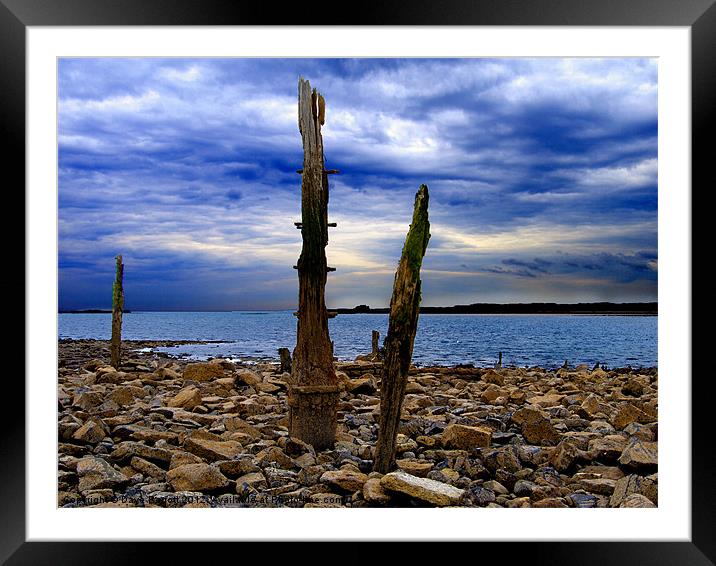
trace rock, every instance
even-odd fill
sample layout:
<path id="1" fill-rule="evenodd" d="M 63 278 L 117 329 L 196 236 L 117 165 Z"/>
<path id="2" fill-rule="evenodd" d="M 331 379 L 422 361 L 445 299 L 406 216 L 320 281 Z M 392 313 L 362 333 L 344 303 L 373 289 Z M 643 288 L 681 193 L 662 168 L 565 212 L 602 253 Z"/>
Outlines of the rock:
<path id="1" fill-rule="evenodd" d="M 191 410 L 202 403 L 202 398 L 199 389 L 194 386 L 188 386 L 179 391 L 176 395 L 167 402 L 167 407 L 180 408 Z"/>
<path id="2" fill-rule="evenodd" d="M 479 506 L 485 506 L 492 503 L 496 500 L 496 495 L 494 491 L 483 486 L 476 485 L 469 488 L 469 493 L 470 497 L 475 504 Z"/>
<path id="3" fill-rule="evenodd" d="M 95 489 L 110 488 L 114 489 L 123 486 L 127 484 L 129 480 L 126 476 L 116 470 L 105 460 L 99 457 L 88 457 L 80 459 L 77 463 L 77 474 L 79 477 L 79 490 L 83 491 Z"/>
<path id="4" fill-rule="evenodd" d="M 159 379 L 167 379 L 176 380 L 181 379 L 181 375 L 176 371 L 168 367 L 162 367 L 155 370 L 154 375 Z"/>
<path id="5" fill-rule="evenodd" d="M 165 476 L 165 472 L 158 466 L 146 460 L 135 456 L 130 459 L 130 464 L 133 468 L 146 476 L 160 480 L 163 480 Z"/>
<path id="6" fill-rule="evenodd" d="M 533 397 L 527 400 L 529 403 L 543 408 L 556 406 L 561 404 L 562 399 L 566 396 L 562 394 L 547 394 Z"/>
<path id="7" fill-rule="evenodd" d="M 177 433 L 157 430 L 148 427 L 136 425 L 122 425 L 114 428 L 111 435 L 124 439 L 130 439 L 141 441 L 148 441 L 153 443 L 162 440 L 168 443 L 177 444 L 179 435 Z"/>
<path id="8" fill-rule="evenodd" d="M 658 484 L 647 477 L 640 476 L 636 474 L 633 474 L 619 479 L 616 483 L 609 502 L 609 507 L 620 507 L 626 498 L 633 494 L 639 494 L 645 496 L 654 504 L 658 504 Z"/>
<path id="9" fill-rule="evenodd" d="M 527 406 L 515 411 L 512 416 L 512 420 L 520 426 L 522 434 L 527 442 L 531 444 L 553 444 L 557 442 L 559 438 L 559 434 L 553 426 L 549 417 L 536 407 L 531 407 Z"/>
<path id="10" fill-rule="evenodd" d="M 174 468 L 189 464 L 203 463 L 203 460 L 199 457 L 193 454 L 186 452 L 177 452 L 172 453 L 171 459 L 169 465 L 170 470 Z"/>
<path id="11" fill-rule="evenodd" d="M 494 475 L 500 469 L 512 474 L 521 470 L 522 466 L 518 457 L 516 448 L 512 446 L 506 446 L 485 453 L 483 461 L 486 468 Z"/>
<path id="12" fill-rule="evenodd" d="M 236 479 L 236 489 L 237 493 L 244 493 L 249 487 L 257 490 L 267 488 L 268 484 L 263 474 L 259 471 L 255 471 L 243 475 Z"/>
<path id="13" fill-rule="evenodd" d="M 368 478 L 363 486 L 363 497 L 368 502 L 381 505 L 389 503 L 391 498 L 389 494 L 385 491 L 381 485 L 380 478 Z"/>
<path id="14" fill-rule="evenodd" d="M 535 508 L 565 508 L 569 506 L 560 498 L 546 498 L 538 501 L 533 502 L 532 505 Z"/>
<path id="15" fill-rule="evenodd" d="M 344 469 L 326 472 L 320 477 L 320 481 L 331 485 L 348 492 L 353 492 L 362 491 L 364 485 L 368 479 L 367 475 L 356 471 Z"/>
<path id="16" fill-rule="evenodd" d="M 162 448 L 148 446 L 138 442 L 126 441 L 118 444 L 110 456 L 111 460 L 119 461 L 131 459 L 132 456 L 137 456 L 155 462 L 159 462 L 163 464 L 168 464 L 172 458 L 172 452 Z"/>
<path id="17" fill-rule="evenodd" d="M 599 478 L 597 479 L 584 479 L 580 481 L 580 484 L 585 491 L 596 494 L 609 496 L 613 493 L 617 482 L 615 480 L 603 478 Z"/>
<path id="18" fill-rule="evenodd" d="M 622 393 L 626 395 L 637 397 L 641 397 L 644 391 L 644 387 L 641 382 L 634 378 L 630 378 L 627 382 L 622 388 Z"/>
<path id="19" fill-rule="evenodd" d="M 498 372 L 492 369 L 487 369 L 481 376 L 481 380 L 487 383 L 493 384 L 501 386 L 504 385 L 504 377 Z"/>
<path id="20" fill-rule="evenodd" d="M 531 506 L 529 497 L 519 497 L 512 500 L 506 502 L 505 506 L 509 508 L 528 508 Z"/>
<path id="21" fill-rule="evenodd" d="M 612 417 L 610 422 L 616 429 L 621 430 L 631 423 L 635 422 L 643 424 L 655 420 L 647 414 L 630 403 L 621 403 Z"/>
<path id="22" fill-rule="evenodd" d="M 633 422 L 626 426 L 623 431 L 630 436 L 636 437 L 644 441 L 654 441 L 655 437 L 654 432 L 650 426 L 637 423 Z"/>
<path id="23" fill-rule="evenodd" d="M 599 412 L 600 410 L 600 405 L 598 397 L 595 395 L 590 393 L 584 400 L 581 404 L 581 408 L 583 409 L 585 413 L 591 416 Z"/>
<path id="24" fill-rule="evenodd" d="M 183 374 L 183 379 L 186 381 L 194 381 L 201 382 L 210 381 L 214 379 L 225 377 L 224 369 L 218 364 L 210 363 L 190 363 L 185 368 Z"/>
<path id="25" fill-rule="evenodd" d="M 257 453 L 255 458 L 258 463 L 270 463 L 272 462 L 283 468 L 289 468 L 294 467 L 293 460 L 287 455 L 283 451 L 279 446 L 271 446 L 264 449 Z"/>
<path id="26" fill-rule="evenodd" d="M 99 368 L 96 373 L 97 377 L 95 381 L 99 384 L 107 383 L 110 384 L 119 384 L 132 379 L 130 375 L 122 371 L 116 371 L 113 367 Z"/>
<path id="27" fill-rule="evenodd" d="M 615 466 L 593 465 L 588 465 L 580 469 L 580 474 L 596 479 L 602 478 L 607 479 L 618 480 L 624 477 L 624 474 L 619 467 Z"/>
<path id="28" fill-rule="evenodd" d="M 625 498 L 619 506 L 621 508 L 652 508 L 656 507 L 648 498 L 638 493 L 634 493 Z"/>
<path id="29" fill-rule="evenodd" d="M 375 378 L 372 374 L 366 374 L 357 379 L 351 380 L 346 384 L 346 390 L 354 394 L 366 394 L 371 395 L 377 391 L 377 386 Z"/>
<path id="30" fill-rule="evenodd" d="M 576 465 L 577 461 L 583 457 L 583 453 L 575 444 L 573 440 L 563 440 L 556 447 L 550 458 L 551 465 L 559 472 L 566 472 L 571 470 Z"/>
<path id="31" fill-rule="evenodd" d="M 634 437 L 628 443 L 618 460 L 623 466 L 639 469 L 650 468 L 655 468 L 658 463 L 658 446 L 657 442 L 646 442 Z"/>
<path id="32" fill-rule="evenodd" d="M 168 471 L 166 475 L 166 479 L 172 486 L 175 491 L 212 491 L 226 487 L 230 481 L 220 472 L 218 468 L 204 463 L 196 463 L 179 466 Z"/>
<path id="33" fill-rule="evenodd" d="M 462 425 L 456 424 L 449 424 L 442 433 L 442 442 L 445 447 L 463 450 L 471 450 L 475 448 L 489 448 L 491 441 L 491 436 L 492 432 L 489 428 Z"/>
<path id="34" fill-rule="evenodd" d="M 117 403 L 121 407 L 125 407 L 130 405 L 134 402 L 135 398 L 142 398 L 146 396 L 146 392 L 141 387 L 131 386 L 123 386 L 115 389 L 108 395 L 108 399 L 110 399 Z"/>
<path id="35" fill-rule="evenodd" d="M 439 507 L 459 504 L 465 495 L 465 491 L 456 487 L 425 478 L 419 478 L 406 473 L 402 471 L 396 471 L 385 475 L 380 479 L 381 486 L 384 490 L 399 492 L 419 500 L 427 502 Z"/>
<path id="36" fill-rule="evenodd" d="M 434 465 L 430 462 L 420 461 L 418 460 L 400 459 L 396 461 L 397 468 L 417 477 L 426 477 Z"/>
<path id="37" fill-rule="evenodd" d="M 589 442 L 589 451 L 592 460 L 596 460 L 604 462 L 614 462 L 620 457 L 626 445 L 626 438 L 620 435 L 606 435 L 606 436 L 594 439 Z"/>
<path id="38" fill-rule="evenodd" d="M 566 499 L 570 502 L 573 507 L 580 508 L 593 508 L 597 506 L 598 500 L 597 496 L 591 494 L 575 492 L 568 495 Z"/>
<path id="39" fill-rule="evenodd" d="M 517 496 L 531 496 L 538 486 L 533 482 L 526 480 L 518 480 L 515 484 L 513 491 Z"/>
<path id="40" fill-rule="evenodd" d="M 254 386 L 258 384 L 262 381 L 261 377 L 256 373 L 248 369 L 242 368 L 237 371 L 235 376 L 235 380 L 237 384 L 241 385 L 242 384 L 248 386 Z"/>
<path id="41" fill-rule="evenodd" d="M 243 453 L 244 451 L 243 447 L 239 442 L 230 440 L 216 440 L 203 437 L 203 435 L 192 434 L 184 440 L 183 447 L 188 451 L 210 462 L 221 460 L 230 460 Z"/>
<path id="42" fill-rule="evenodd" d="M 84 411 L 89 411 L 98 406 L 102 403 L 102 397 L 98 393 L 90 391 L 81 391 L 83 392 L 76 393 L 73 399 L 72 405 L 81 409 Z"/>
<path id="43" fill-rule="evenodd" d="M 104 423 L 100 418 L 92 417 L 85 422 L 82 426 L 75 431 L 72 437 L 75 440 L 89 444 L 97 444 L 103 440 L 107 435 L 108 431 Z"/>
<path id="44" fill-rule="evenodd" d="M 240 459 L 232 460 L 227 460 L 214 462 L 214 465 L 217 466 L 224 475 L 230 478 L 234 478 L 248 474 L 260 471 L 259 466 L 255 463 L 253 458 L 249 456 Z"/>

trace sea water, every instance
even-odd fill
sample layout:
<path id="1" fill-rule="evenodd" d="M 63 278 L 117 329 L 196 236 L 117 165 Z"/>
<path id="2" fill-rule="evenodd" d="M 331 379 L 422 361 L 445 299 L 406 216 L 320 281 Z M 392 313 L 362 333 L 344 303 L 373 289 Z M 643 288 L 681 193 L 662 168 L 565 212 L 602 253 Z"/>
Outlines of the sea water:
<path id="1" fill-rule="evenodd" d="M 609 367 L 649 367 L 657 365 L 657 316 L 530 315 L 421 314 L 419 320 L 412 361 L 419 366 L 473 364 L 477 366 L 492 366 L 497 360 L 499 351 L 503 353 L 503 365 L 557 367 L 568 360 L 571 365 L 600 363 Z M 296 333 L 296 320 L 291 311 L 236 311 L 232 312 L 130 312 L 123 315 L 122 337 L 129 340 L 166 340 L 213 341 L 205 344 L 189 344 L 155 349 L 175 355 L 201 360 L 211 357 L 225 357 L 235 359 L 277 359 L 277 349 L 281 347 L 294 348 Z M 329 320 L 330 336 L 334 343 L 334 355 L 341 360 L 349 360 L 371 351 L 371 330 L 379 330 L 381 346 L 387 330 L 388 314 L 345 314 Z M 110 339 L 111 314 L 59 314 L 59 338 Z"/>

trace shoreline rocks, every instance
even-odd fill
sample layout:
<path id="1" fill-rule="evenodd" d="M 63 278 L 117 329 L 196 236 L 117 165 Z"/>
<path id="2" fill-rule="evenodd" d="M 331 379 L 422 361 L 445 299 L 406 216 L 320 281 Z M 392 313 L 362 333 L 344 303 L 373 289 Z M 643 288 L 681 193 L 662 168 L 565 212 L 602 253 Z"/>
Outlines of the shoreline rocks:
<path id="1" fill-rule="evenodd" d="M 104 341 L 59 341 L 58 403 L 58 506 L 185 507 L 360 507 L 413 506 L 625 508 L 658 506 L 658 373 L 656 368 L 603 370 L 582 366 L 574 369 L 441 367 L 411 368 L 399 430 L 396 469 L 385 476 L 372 471 L 372 458 L 378 430 L 380 391 L 380 362 L 369 360 L 335 364 L 341 385 L 336 443 L 332 450 L 319 451 L 288 434 L 287 375 L 274 363 L 238 364 L 221 359 L 198 363 L 125 347 L 128 357 L 118 370 L 109 366 L 109 347 Z"/>

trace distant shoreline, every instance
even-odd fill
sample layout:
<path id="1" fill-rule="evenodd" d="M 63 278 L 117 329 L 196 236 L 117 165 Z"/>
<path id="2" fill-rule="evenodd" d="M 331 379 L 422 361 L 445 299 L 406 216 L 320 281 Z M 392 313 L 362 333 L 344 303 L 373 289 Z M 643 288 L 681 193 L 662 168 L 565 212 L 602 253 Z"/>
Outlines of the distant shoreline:
<path id="1" fill-rule="evenodd" d="M 658 316 L 658 302 L 628 303 L 618 303 L 600 302 L 598 303 L 502 303 L 476 303 L 468 305 L 457 305 L 444 307 L 424 306 L 420 308 L 420 314 L 526 314 L 545 315 L 549 314 L 562 315 L 644 316 Z M 327 309 L 338 314 L 389 314 L 389 307 L 372 308 L 367 305 L 359 305 L 352 308 Z M 59 314 L 111 314 L 112 310 L 100 309 L 80 309 L 76 310 L 59 310 Z M 290 309 L 279 309 L 275 311 L 266 308 L 259 311 L 235 311 L 135 311 L 141 312 L 254 312 L 262 314 L 272 312 L 283 312 Z M 130 309 L 123 313 L 133 313 Z"/>
<path id="2" fill-rule="evenodd" d="M 658 303 L 608 303 L 580 303 L 570 304 L 548 303 L 514 303 L 502 304 L 478 303 L 467 305 L 457 305 L 449 307 L 432 307 L 428 306 L 420 308 L 420 314 L 546 314 L 569 315 L 639 316 L 656 316 L 658 312 Z M 335 309 L 338 314 L 386 314 L 390 312 L 390 308 L 371 308 L 366 305 L 360 305 L 350 309 L 346 308 Z"/>

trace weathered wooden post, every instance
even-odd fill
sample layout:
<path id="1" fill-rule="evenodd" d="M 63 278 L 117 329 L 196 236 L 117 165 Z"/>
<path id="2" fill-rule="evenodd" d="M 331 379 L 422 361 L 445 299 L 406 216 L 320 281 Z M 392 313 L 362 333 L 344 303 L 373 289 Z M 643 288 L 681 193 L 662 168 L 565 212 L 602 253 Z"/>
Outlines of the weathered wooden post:
<path id="1" fill-rule="evenodd" d="M 291 369 L 292 363 L 291 356 L 290 352 L 288 348 L 279 348 L 278 351 L 280 358 L 280 372 L 286 372 L 291 373 Z"/>
<path id="2" fill-rule="evenodd" d="M 379 339 L 380 333 L 376 330 L 372 330 L 372 356 L 377 359 L 380 355 L 379 348 Z"/>
<path id="3" fill-rule="evenodd" d="M 387 474 L 395 465 L 396 441 L 417 326 L 421 296 L 420 270 L 430 235 L 429 230 L 428 207 L 429 193 L 426 185 L 421 185 L 415 197 L 413 216 L 396 273 L 390 307 L 389 328 L 384 344 L 384 356 L 380 394 L 380 412 L 379 431 L 374 460 L 374 470 Z"/>
<path id="4" fill-rule="evenodd" d="M 327 273 L 336 269 L 327 266 L 325 250 L 328 240 L 327 206 L 329 197 L 328 174 L 334 172 L 325 170 L 321 127 L 325 121 L 325 100 L 315 89 L 311 89 L 310 82 L 299 77 L 298 92 L 298 121 L 304 149 L 304 162 L 302 171 L 302 221 L 298 226 L 302 233 L 302 251 L 297 264 L 299 283 L 299 305 L 297 313 L 297 343 L 293 354 L 292 375 L 288 394 L 290 435 L 311 444 L 317 449 L 332 447 L 335 441 L 339 389 L 333 365 L 332 348 L 327 321 L 329 314 L 326 309 L 324 296 Z"/>
<path id="5" fill-rule="evenodd" d="M 121 332 L 122 316 L 124 305 L 123 278 L 123 264 L 122 255 L 116 256 L 116 265 L 115 280 L 113 285 L 112 308 L 112 322 L 110 352 L 111 360 L 111 365 L 117 369 L 119 369 L 121 361 Z"/>

